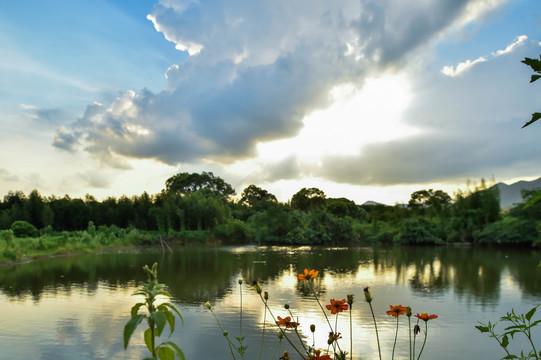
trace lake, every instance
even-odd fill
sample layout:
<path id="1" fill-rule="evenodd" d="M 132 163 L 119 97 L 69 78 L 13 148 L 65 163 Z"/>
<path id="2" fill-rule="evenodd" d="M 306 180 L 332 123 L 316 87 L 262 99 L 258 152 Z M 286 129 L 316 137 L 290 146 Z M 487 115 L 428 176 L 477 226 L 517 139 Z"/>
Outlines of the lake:
<path id="1" fill-rule="evenodd" d="M 348 294 L 355 294 L 352 317 L 354 359 L 378 359 L 377 345 L 370 310 L 363 297 L 363 288 L 368 286 L 372 294 L 384 359 L 390 360 L 397 320 L 385 313 L 391 305 L 411 306 L 414 314 L 426 312 L 440 316 L 428 323 L 428 339 L 422 358 L 443 360 L 460 359 L 495 360 L 505 355 L 494 341 L 473 327 L 480 322 L 494 321 L 512 309 L 523 313 L 541 302 L 540 252 L 527 249 L 492 249 L 461 247 L 405 247 L 373 248 L 267 247 L 248 246 L 244 247 L 184 247 L 174 249 L 174 253 L 163 253 L 161 249 L 118 250 L 105 253 L 55 257 L 0 269 L 0 307 L 2 330 L 0 334 L 0 359 L 141 359 L 148 354 L 142 338 L 143 324 L 134 334 L 127 351 L 122 348 L 122 333 L 132 305 L 141 299 L 130 295 L 147 279 L 142 266 L 159 262 L 159 280 L 167 285 L 175 303 L 184 316 L 184 327 L 179 322 L 171 340 L 180 345 L 188 359 L 230 359 L 226 342 L 211 313 L 203 304 L 208 300 L 232 340 L 242 332 L 247 350 L 246 359 L 258 359 L 263 321 L 266 315 L 265 341 L 262 359 L 270 359 L 278 341 L 277 332 L 268 313 L 264 315 L 262 302 L 250 284 L 256 279 L 269 294 L 269 307 L 276 316 L 288 316 L 283 306 L 286 302 L 300 323 L 299 332 L 307 344 L 313 344 L 310 324 L 316 324 L 314 340 L 318 347 L 325 349 L 329 328 L 322 312 L 305 282 L 298 282 L 296 274 L 306 268 L 321 271 L 313 283 L 323 306 L 333 299 L 342 300 Z M 401 315 L 395 359 L 409 359 L 407 318 Z M 338 318 L 338 331 L 342 334 L 341 347 L 349 352 L 349 312 L 342 312 Z M 541 349 L 541 329 L 533 334 Z M 417 352 L 423 343 L 421 335 L 417 340 Z M 240 299 L 241 295 L 243 311 L 240 321 Z M 333 325 L 336 318 L 328 314 Z M 244 278 L 242 288 L 237 282 Z M 533 318 L 541 318 L 541 312 Z"/>

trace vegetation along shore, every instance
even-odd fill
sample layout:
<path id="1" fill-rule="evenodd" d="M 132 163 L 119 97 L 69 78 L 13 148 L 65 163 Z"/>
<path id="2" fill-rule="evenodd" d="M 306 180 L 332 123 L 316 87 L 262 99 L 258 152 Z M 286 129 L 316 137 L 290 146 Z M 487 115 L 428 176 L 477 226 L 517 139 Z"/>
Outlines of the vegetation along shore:
<path id="1" fill-rule="evenodd" d="M 465 191 L 458 190 L 452 197 L 441 190 L 425 189 L 412 193 L 409 203 L 390 206 L 381 204 L 359 205 L 346 198 L 327 198 L 322 190 L 315 188 L 302 188 L 286 203 L 278 202 L 274 195 L 255 185 L 246 186 L 239 198 L 234 199 L 235 190 L 221 178 L 210 172 L 196 173 L 180 173 L 166 180 L 164 189 L 158 194 L 115 198 L 111 197 L 99 201 L 89 194 L 84 199 L 68 197 L 43 197 L 36 189 L 27 196 L 21 191 L 9 191 L 0 204 L 0 262 L 24 261 L 35 256 L 52 255 L 62 253 L 92 251 L 111 246 L 165 246 L 173 244 L 232 244 L 349 246 L 374 244 L 429 245 L 461 244 L 474 245 L 536 246 L 540 242 L 541 202 L 524 208 L 527 203 L 538 195 L 539 190 L 523 191 L 523 202 L 503 211 L 500 207 L 498 186 L 488 186 L 484 180 Z"/>

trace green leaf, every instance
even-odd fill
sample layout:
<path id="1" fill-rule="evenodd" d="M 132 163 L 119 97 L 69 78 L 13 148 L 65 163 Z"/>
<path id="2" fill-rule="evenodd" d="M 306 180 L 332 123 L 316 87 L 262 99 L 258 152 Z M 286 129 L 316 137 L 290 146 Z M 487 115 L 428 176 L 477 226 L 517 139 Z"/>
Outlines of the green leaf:
<path id="1" fill-rule="evenodd" d="M 143 303 L 138 303 L 134 305 L 131 310 L 131 315 L 132 317 L 136 315 L 137 315 L 138 312 L 140 307 L 146 304 Z"/>
<path id="2" fill-rule="evenodd" d="M 160 291 L 156 294 L 165 296 L 169 298 L 172 296 L 166 291 Z"/>
<path id="3" fill-rule="evenodd" d="M 163 342 L 160 346 L 164 345 L 168 347 L 173 350 L 180 360 L 186 360 L 185 356 L 183 352 L 179 346 L 173 342 L 169 341 L 165 342 Z"/>
<path id="4" fill-rule="evenodd" d="M 526 321 L 527 319 L 529 322 L 535 313 L 537 309 L 537 306 L 533 308 L 525 314 Z"/>
<path id="5" fill-rule="evenodd" d="M 170 331 L 170 336 L 172 335 L 175 329 L 175 317 L 173 313 L 166 308 L 168 307 L 163 306 L 163 309 L 161 305 L 159 308 L 164 314 L 165 314 L 168 325 L 169 323 Z"/>
<path id="6" fill-rule="evenodd" d="M 519 358 L 515 355 L 510 355 L 512 354 L 508 355 L 501 359 L 517 359 Z"/>
<path id="7" fill-rule="evenodd" d="M 152 353 L 153 349 L 152 348 L 152 332 L 151 328 L 149 328 L 145 330 L 144 335 L 144 340 L 148 350 Z"/>
<path id="8" fill-rule="evenodd" d="M 504 348 L 506 348 L 509 344 L 509 340 L 507 335 L 504 335 L 502 339 L 502 344 L 500 345 Z"/>
<path id="9" fill-rule="evenodd" d="M 532 119 L 528 122 L 523 125 L 522 128 L 524 128 L 530 125 L 535 122 L 539 119 L 541 118 L 541 113 L 540 113 L 537 112 L 532 114 Z"/>
<path id="10" fill-rule="evenodd" d="M 166 322 L 166 317 L 164 313 L 159 311 L 157 312 L 153 312 L 151 315 L 152 320 L 154 320 L 154 321 L 157 326 L 157 332 L 158 336 L 161 334 L 165 326 Z"/>
<path id="11" fill-rule="evenodd" d="M 532 206 L 539 201 L 541 201 L 541 191 L 538 191 L 533 197 L 523 208 L 523 210 L 524 210 Z M 541 266 L 541 261 L 539 266 L 540 268 Z"/>
<path id="12" fill-rule="evenodd" d="M 137 326 L 140 324 L 145 317 L 146 316 L 141 314 L 139 315 L 133 316 L 127 323 L 124 328 L 123 340 L 124 348 L 125 350 L 127 347 L 130 339 Z"/>
<path id="13" fill-rule="evenodd" d="M 175 355 L 173 350 L 167 347 L 160 347 L 158 351 L 158 358 L 161 360 L 175 360 Z"/>
<path id="14" fill-rule="evenodd" d="M 541 70 L 541 61 L 537 59 L 530 58 L 526 58 L 521 62 L 529 66 L 532 70 L 536 72 L 540 72 Z"/>
<path id="15" fill-rule="evenodd" d="M 178 309 L 172 304 L 168 302 L 164 302 L 164 303 L 160 304 L 166 306 L 171 310 L 172 310 L 180 317 L 182 324 L 183 326 L 184 324 L 184 320 L 182 315 Z"/>
<path id="16" fill-rule="evenodd" d="M 479 325 L 474 327 L 476 328 L 482 333 L 484 333 L 489 332 L 489 328 L 487 326 Z"/>
<path id="17" fill-rule="evenodd" d="M 532 75 L 531 78 L 530 83 L 532 83 L 539 79 L 540 77 L 541 79 L 541 75 Z"/>

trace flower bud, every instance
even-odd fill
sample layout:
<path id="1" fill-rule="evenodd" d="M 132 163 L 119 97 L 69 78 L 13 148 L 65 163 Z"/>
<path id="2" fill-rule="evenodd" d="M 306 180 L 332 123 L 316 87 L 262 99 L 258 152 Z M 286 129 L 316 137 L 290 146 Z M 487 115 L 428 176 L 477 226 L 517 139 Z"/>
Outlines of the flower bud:
<path id="1" fill-rule="evenodd" d="M 243 284 L 243 280 L 241 279 L 238 280 L 239 285 L 242 285 Z"/>
<path id="2" fill-rule="evenodd" d="M 414 326 L 414 331 L 413 329 L 414 335 L 417 335 L 421 330 L 419 325 L 418 324 Z"/>
<path id="3" fill-rule="evenodd" d="M 314 333 L 316 328 L 317 327 L 313 324 L 311 324 L 310 327 L 311 332 Z"/>
<path id="4" fill-rule="evenodd" d="M 205 304 L 205 305 L 210 311 L 212 308 L 211 304 L 207 301 Z"/>
<path id="5" fill-rule="evenodd" d="M 350 307 L 351 307 L 354 301 L 354 295 L 352 294 L 348 294 L 347 297 L 347 302 Z"/>
<path id="6" fill-rule="evenodd" d="M 412 316 L 412 311 L 410 306 L 407 306 L 406 309 L 406 315 L 408 318 Z"/>
<path id="7" fill-rule="evenodd" d="M 260 285 L 257 283 L 256 282 L 254 286 L 255 288 L 257 293 L 260 294 L 262 293 L 262 289 Z"/>
<path id="8" fill-rule="evenodd" d="M 289 304 L 285 304 L 284 307 L 287 311 L 290 307 Z"/>
<path id="9" fill-rule="evenodd" d="M 369 290 L 369 287 L 365 287 L 363 291 L 364 291 L 365 298 L 368 303 L 372 303 L 371 302 L 373 299 Z"/>
<path id="10" fill-rule="evenodd" d="M 227 337 L 228 336 L 228 332 L 227 331 L 223 331 L 223 336 Z"/>
<path id="11" fill-rule="evenodd" d="M 264 293 L 264 299 L 267 300 L 268 300 L 269 296 L 268 292 L 266 290 Z"/>

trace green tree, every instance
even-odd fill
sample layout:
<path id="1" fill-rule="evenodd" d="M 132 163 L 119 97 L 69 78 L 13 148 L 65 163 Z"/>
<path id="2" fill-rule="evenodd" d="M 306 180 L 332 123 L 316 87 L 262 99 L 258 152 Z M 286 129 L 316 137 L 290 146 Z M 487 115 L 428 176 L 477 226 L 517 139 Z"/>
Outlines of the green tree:
<path id="1" fill-rule="evenodd" d="M 235 191 L 230 184 L 226 183 L 222 178 L 214 176 L 213 172 L 191 173 L 182 172 L 184 173 L 179 173 L 167 179 L 165 184 L 167 193 L 174 193 L 184 195 L 189 195 L 201 189 L 208 189 L 220 196 L 226 201 L 230 196 L 235 195 Z"/>
<path id="2" fill-rule="evenodd" d="M 325 200 L 326 196 L 324 192 L 317 188 L 302 188 L 301 190 L 294 194 L 291 200 L 291 207 L 298 210 L 307 211 L 313 209 L 321 208 L 325 204 Z"/>

